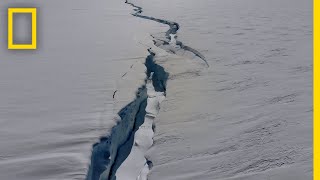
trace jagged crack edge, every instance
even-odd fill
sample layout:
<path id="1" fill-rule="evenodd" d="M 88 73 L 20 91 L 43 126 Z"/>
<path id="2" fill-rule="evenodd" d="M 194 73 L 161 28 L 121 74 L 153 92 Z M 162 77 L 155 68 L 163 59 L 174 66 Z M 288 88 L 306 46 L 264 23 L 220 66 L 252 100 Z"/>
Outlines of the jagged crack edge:
<path id="1" fill-rule="evenodd" d="M 112 128 L 111 135 L 107 137 L 102 137 L 99 142 L 94 144 L 91 157 L 91 163 L 87 175 L 87 180 L 107 179 L 110 180 L 115 176 L 117 170 L 128 156 L 129 155 L 133 145 L 134 134 L 139 128 L 143 124 L 146 113 L 145 109 L 146 107 L 147 94 L 145 86 L 147 82 L 147 79 L 151 76 L 151 72 L 153 72 L 152 80 L 155 91 L 162 92 L 166 93 L 166 83 L 168 79 L 169 75 L 164 69 L 163 67 L 159 65 L 154 62 L 155 53 L 148 49 L 150 55 L 147 56 L 145 63 L 147 69 L 146 73 L 147 77 L 145 80 L 145 84 L 141 86 L 138 90 L 136 94 L 136 99 L 120 110 L 118 114 L 120 119 L 117 123 L 117 125 Z"/>
<path id="2" fill-rule="evenodd" d="M 145 84 L 138 89 L 136 94 L 136 98 L 131 102 L 123 108 L 118 113 L 120 120 L 118 120 L 116 125 L 112 128 L 111 133 L 108 137 L 101 137 L 99 142 L 94 144 L 92 149 L 91 162 L 87 175 L 87 180 L 95 180 L 99 179 L 102 175 L 107 177 L 111 169 L 112 164 L 116 161 L 117 152 L 119 147 L 127 142 L 134 128 L 135 124 L 135 120 L 138 113 L 140 109 L 141 105 L 147 98 Z"/>
<path id="3" fill-rule="evenodd" d="M 136 117 L 136 122 L 135 127 L 131 135 L 126 143 L 119 147 L 119 152 L 121 152 L 121 154 L 119 153 L 114 164 L 112 165 L 111 170 L 108 177 L 108 180 L 114 180 L 116 179 L 115 175 L 116 175 L 118 169 L 129 155 L 134 144 L 134 137 L 135 133 L 144 122 L 144 121 L 146 114 L 146 110 L 145 110 L 147 105 L 145 99 L 143 106 L 143 108 L 141 108 L 141 113 L 138 112 L 138 114 Z M 145 61 L 145 65 L 147 70 L 146 72 L 147 78 L 145 82 L 146 84 L 148 79 L 150 78 L 152 73 L 153 73 L 152 78 L 152 80 L 155 91 L 160 92 L 164 92 L 165 95 L 166 93 L 166 83 L 168 79 L 169 75 L 170 74 L 166 72 L 163 67 L 155 63 L 155 62 L 154 58 L 156 54 L 150 49 L 148 49 L 149 54 L 146 59 Z M 153 163 L 150 160 L 146 159 L 148 163 L 148 165 Z M 151 169 L 152 165 L 148 167 Z"/>

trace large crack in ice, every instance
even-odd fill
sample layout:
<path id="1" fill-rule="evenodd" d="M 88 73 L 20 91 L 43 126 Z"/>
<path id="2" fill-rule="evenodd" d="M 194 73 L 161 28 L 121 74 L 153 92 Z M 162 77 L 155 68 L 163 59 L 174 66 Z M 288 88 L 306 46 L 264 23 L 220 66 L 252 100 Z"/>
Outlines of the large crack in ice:
<path id="1" fill-rule="evenodd" d="M 165 92 L 156 92 L 153 84 L 152 78 L 154 73 L 152 72 L 148 80 L 147 85 L 147 93 L 148 97 L 147 99 L 146 114 L 144 120 L 144 122 L 139 128 L 136 132 L 134 138 L 134 144 L 129 155 L 125 161 L 121 165 L 116 172 L 116 175 L 110 179 L 125 180 L 147 180 L 147 176 L 149 172 L 153 165 L 151 161 L 146 158 L 146 154 L 147 152 L 153 144 L 154 130 L 155 126 L 154 121 L 159 112 L 161 103 L 165 98 Z"/>
<path id="2" fill-rule="evenodd" d="M 154 128 L 155 128 L 154 121 L 155 118 L 159 112 L 160 108 L 160 103 L 165 99 L 166 91 L 166 82 L 168 78 L 168 73 L 164 71 L 163 67 L 155 63 L 154 56 L 155 58 L 155 53 L 148 49 L 150 55 L 146 59 L 145 65 L 147 69 L 147 79 L 146 83 L 147 95 L 147 104 L 145 108 L 144 114 L 144 118 L 138 121 L 137 121 L 139 125 L 134 129 L 134 133 L 132 133 L 129 141 L 125 144 L 119 148 L 118 157 L 112 167 L 109 177 L 110 180 L 146 180 L 148 173 L 152 166 L 152 162 L 145 157 L 146 153 L 153 144 Z"/>
<path id="3" fill-rule="evenodd" d="M 94 144 L 91 157 L 91 164 L 88 171 L 86 180 L 90 180 L 107 179 L 112 166 L 116 160 L 118 152 L 118 148 L 127 142 L 133 131 L 138 123 L 138 119 L 144 116 L 144 111 L 146 104 L 146 88 L 143 86 L 138 89 L 136 95 L 136 99 L 120 110 L 116 118 L 117 124 L 113 127 L 109 136 L 100 138 L 100 142 Z"/>
<path id="4" fill-rule="evenodd" d="M 93 145 L 91 160 L 86 180 L 131 180 L 146 180 L 148 173 L 152 167 L 152 162 L 146 158 L 146 153 L 153 143 L 154 129 L 155 129 L 154 120 L 159 112 L 160 104 L 164 99 L 166 95 L 166 85 L 169 75 L 160 65 L 156 64 L 154 58 L 156 55 L 151 49 L 148 49 L 149 54 L 146 59 L 145 64 L 147 70 L 146 75 L 145 84 L 137 90 L 136 97 L 133 101 L 119 111 L 118 115 L 115 119 L 117 123 L 112 129 L 110 135 L 100 138 L 99 142 Z M 151 35 L 155 46 L 163 49 L 169 53 L 185 56 L 188 56 L 184 53 L 188 52 L 201 59 L 208 66 L 207 60 L 201 53 L 177 40 L 177 33 L 180 27 L 178 23 L 167 20 L 142 15 L 143 8 L 127 1 L 125 2 L 135 8 L 133 16 L 157 22 L 163 24 L 168 25 L 169 29 L 165 32 L 163 37 Z M 115 98 L 116 91 L 115 91 L 112 98 Z"/>
<path id="5" fill-rule="evenodd" d="M 132 149 L 139 148 L 139 151 L 144 154 L 151 146 L 153 142 L 153 132 L 154 130 L 153 119 L 159 110 L 159 104 L 160 100 L 157 102 L 156 100 L 164 98 L 166 90 L 166 82 L 168 78 L 168 73 L 164 71 L 164 68 L 154 62 L 155 53 L 148 49 L 150 55 L 146 58 L 145 65 L 147 69 L 146 74 L 147 77 L 144 85 L 139 88 L 136 94 L 136 98 L 130 103 L 119 111 L 117 119 L 117 125 L 113 127 L 110 135 L 106 137 L 102 137 L 99 143 L 94 144 L 91 159 L 91 163 L 87 175 L 87 180 L 102 180 L 115 179 L 117 170 L 128 157 L 131 153 Z M 147 172 L 152 165 L 152 163 L 143 156 L 143 160 L 137 162 L 143 162 L 143 163 L 135 179 L 139 176 L 141 180 L 146 179 Z"/>
<path id="6" fill-rule="evenodd" d="M 165 32 L 164 37 L 160 35 L 161 36 L 156 37 L 155 35 L 151 35 L 153 39 L 154 45 L 158 47 L 163 49 L 169 53 L 175 54 L 183 56 L 189 56 L 185 53 L 188 52 L 197 57 L 201 59 L 205 63 L 208 68 L 210 66 L 209 65 L 204 55 L 203 56 L 200 52 L 193 48 L 189 46 L 185 45 L 180 41 L 177 40 L 177 33 L 180 28 L 180 25 L 176 22 L 171 21 L 163 19 L 155 18 L 156 17 L 142 15 L 143 11 L 142 7 L 138 6 L 133 3 L 126 0 L 126 2 L 125 2 L 133 7 L 135 12 L 132 14 L 133 16 L 145 19 L 154 21 L 159 23 L 164 24 L 169 26 L 169 29 Z"/>

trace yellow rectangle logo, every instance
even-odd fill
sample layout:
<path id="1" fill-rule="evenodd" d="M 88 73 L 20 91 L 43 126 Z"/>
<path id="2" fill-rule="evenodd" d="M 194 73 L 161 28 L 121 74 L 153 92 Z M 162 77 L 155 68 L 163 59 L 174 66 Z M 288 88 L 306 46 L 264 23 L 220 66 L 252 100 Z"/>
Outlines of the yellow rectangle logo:
<path id="1" fill-rule="evenodd" d="M 8 8 L 8 49 L 13 49 L 28 50 L 26 49 L 32 50 L 37 49 L 37 9 L 35 8 Z M 32 18 L 32 40 L 31 44 L 14 44 L 13 39 L 13 14 L 15 13 L 31 13 Z"/>

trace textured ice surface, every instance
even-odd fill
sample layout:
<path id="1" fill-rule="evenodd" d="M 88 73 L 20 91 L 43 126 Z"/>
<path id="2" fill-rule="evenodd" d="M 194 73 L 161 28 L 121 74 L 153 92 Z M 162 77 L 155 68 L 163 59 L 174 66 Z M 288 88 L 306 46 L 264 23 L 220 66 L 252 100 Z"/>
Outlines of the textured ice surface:
<path id="1" fill-rule="evenodd" d="M 206 57 L 210 67 L 205 69 L 195 61 L 185 59 L 180 56 L 165 58 L 161 65 L 170 73 L 167 89 L 167 95 L 156 121 L 156 130 L 154 146 L 149 153 L 150 159 L 154 165 L 149 175 L 149 180 L 162 179 L 170 180 L 191 179 L 275 179 L 312 179 L 312 1 L 266 0 L 257 1 L 253 0 L 242 0 L 238 1 L 228 0 L 201 0 L 197 1 L 187 0 L 165 0 L 161 1 L 153 0 L 148 1 L 136 0 L 136 4 L 144 8 L 144 14 L 159 18 L 167 19 L 180 23 L 178 39 L 198 50 Z"/>
<path id="2" fill-rule="evenodd" d="M 0 37 L 0 154 L 0 180 L 7 180 L 23 179 L 28 180 L 61 179 L 85 179 L 90 163 L 92 145 L 98 141 L 100 136 L 107 136 L 111 127 L 115 125 L 114 116 L 121 108 L 134 99 L 137 88 L 144 83 L 145 73 L 144 61 L 148 53 L 145 48 L 136 40 L 147 35 L 142 26 L 146 28 L 151 27 L 148 23 L 142 23 L 130 15 L 131 8 L 125 5 L 122 1 L 114 0 L 95 0 L 91 1 L 81 0 L 30 1 L 18 0 L 5 0 L 0 2 L 0 16 L 1 20 Z M 7 48 L 5 27 L 7 7 L 38 7 L 38 51 L 8 51 Z M 117 90 L 114 100 L 113 93 Z"/>
<path id="3" fill-rule="evenodd" d="M 132 7 L 119 0 L 67 1 L 61 0 L 28 2 L 21 0 L 0 1 L 0 17 L 4 23 L 8 6 L 35 6 L 39 8 L 39 49 L 35 51 L 6 51 L 6 35 L 5 28 L 0 28 L 0 135 L 0 179 L 23 179 L 27 180 L 42 179 L 85 179 L 90 163 L 92 145 L 98 141 L 100 136 L 108 136 L 114 124 L 114 115 L 134 99 L 136 90 L 144 81 L 146 68 L 143 63 L 147 54 L 146 49 L 152 47 L 159 58 L 157 62 L 170 74 L 168 81 L 166 98 L 161 105 L 161 110 L 155 121 L 156 127 L 153 147 L 145 155 L 153 162 L 153 167 L 148 175 L 148 179 L 175 180 L 185 179 L 290 180 L 311 179 L 312 173 L 312 9 L 312 1 L 286 0 L 141 0 L 132 1 L 143 8 L 143 15 L 179 22 L 178 40 L 198 51 L 205 56 L 210 66 L 206 67 L 194 55 L 179 51 L 174 55 L 154 46 L 148 34 L 158 37 L 163 36 L 168 27 L 156 22 L 131 16 Z M 148 169 L 143 169 L 141 174 L 147 174 Z"/>

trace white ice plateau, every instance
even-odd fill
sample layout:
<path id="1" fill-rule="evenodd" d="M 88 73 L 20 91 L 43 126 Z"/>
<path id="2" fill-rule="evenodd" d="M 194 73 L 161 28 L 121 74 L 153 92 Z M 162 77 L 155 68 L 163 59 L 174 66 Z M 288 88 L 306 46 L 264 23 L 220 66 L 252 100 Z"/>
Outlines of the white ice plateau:
<path id="1" fill-rule="evenodd" d="M 118 0 L 62 0 L 48 1 L 2 0 L 0 7 L 0 180 L 155 180 L 312 180 L 312 32 L 312 0 Z M 8 7 L 38 7 L 38 49 L 34 51 L 16 51 L 7 49 L 6 15 Z"/>

